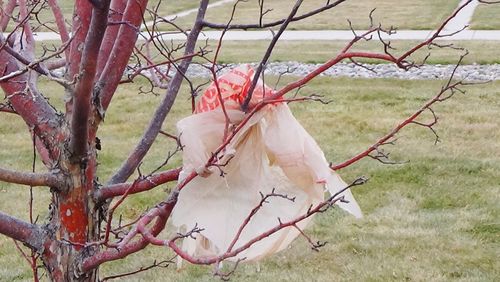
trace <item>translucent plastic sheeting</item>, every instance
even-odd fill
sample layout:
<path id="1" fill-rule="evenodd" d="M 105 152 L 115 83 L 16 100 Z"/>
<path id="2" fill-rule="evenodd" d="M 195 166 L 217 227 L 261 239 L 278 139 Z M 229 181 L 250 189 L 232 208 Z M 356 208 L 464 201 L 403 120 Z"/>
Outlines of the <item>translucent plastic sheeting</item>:
<path id="1" fill-rule="evenodd" d="M 253 115 L 225 148 L 217 157 L 219 166 L 205 168 L 205 164 L 223 141 L 225 130 L 233 128 L 245 118 L 245 113 L 239 109 L 246 97 L 254 72 L 249 66 L 241 66 L 218 78 L 217 83 L 212 83 L 200 98 L 194 114 L 179 121 L 177 125 L 180 141 L 183 146 L 183 167 L 179 182 L 195 170 L 200 174 L 182 190 L 172 215 L 172 223 L 181 233 L 189 231 L 196 226 L 203 229 L 200 233 L 194 234 L 195 238 L 185 238 L 181 247 L 192 256 L 213 256 L 225 253 L 245 220 L 261 200 L 261 196 L 274 192 L 296 200 L 292 201 L 281 197 L 271 197 L 248 222 L 232 250 L 237 249 L 251 240 L 282 222 L 286 222 L 302 215 L 311 207 L 323 201 L 325 190 L 333 194 L 348 186 L 330 167 L 321 149 L 295 118 L 285 102 L 269 104 Z M 257 260 L 284 249 L 300 234 L 295 227 L 287 227 L 259 241 L 232 259 L 245 258 L 245 261 Z M 360 209 L 350 191 L 346 190 L 343 195 L 347 203 L 338 202 L 339 206 L 358 218 L 362 216 Z M 267 96 L 272 95 L 273 90 L 259 82 L 252 96 L 250 107 L 254 106 Z M 305 228 L 312 217 L 298 223 L 296 227 Z M 221 100 L 224 104 L 226 115 L 221 106 Z M 229 118 L 229 126 L 225 125 Z"/>

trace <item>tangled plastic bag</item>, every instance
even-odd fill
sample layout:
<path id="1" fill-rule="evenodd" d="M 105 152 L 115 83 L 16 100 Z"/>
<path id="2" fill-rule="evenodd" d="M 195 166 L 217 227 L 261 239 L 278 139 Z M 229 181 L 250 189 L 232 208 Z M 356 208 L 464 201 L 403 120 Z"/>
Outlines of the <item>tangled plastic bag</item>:
<path id="1" fill-rule="evenodd" d="M 295 218 L 307 212 L 310 206 L 320 203 L 324 198 L 325 187 L 331 195 L 348 186 L 337 174 L 330 169 L 322 151 L 317 144 L 293 116 L 285 102 L 266 106 L 251 117 L 225 148 L 225 157 L 219 160 L 223 167 L 212 167 L 194 179 L 182 190 L 172 215 L 172 223 L 181 232 L 186 232 L 197 226 L 204 230 L 192 237 L 185 238 L 182 247 L 188 254 L 195 256 L 205 256 L 220 255 L 227 251 L 244 221 L 261 200 L 261 193 L 265 195 L 273 191 L 296 199 L 292 201 L 279 197 L 272 197 L 262 206 L 245 227 L 232 249 L 237 249 L 262 233 L 276 226 L 280 220 L 284 222 Z M 203 167 L 222 142 L 226 124 L 226 117 L 221 108 L 217 87 L 213 83 L 204 93 L 197 105 L 195 114 L 179 121 L 177 125 L 180 141 L 183 146 L 183 168 L 179 181 L 183 180 L 190 173 Z M 243 120 L 245 114 L 240 110 L 255 70 L 247 66 L 241 66 L 220 77 L 218 83 L 224 105 L 231 124 L 236 125 Z M 259 241 L 232 259 L 245 258 L 245 261 L 256 260 L 284 249 L 300 234 L 296 228 L 287 227 Z M 361 217 L 361 210 L 348 189 L 342 194 L 348 203 L 337 203 L 342 208 L 357 217 Z M 250 108 L 267 96 L 272 94 L 272 89 L 259 82 L 252 96 Z M 301 229 L 305 228 L 311 217 L 296 224 Z M 225 173 L 222 177 L 220 169 Z"/>

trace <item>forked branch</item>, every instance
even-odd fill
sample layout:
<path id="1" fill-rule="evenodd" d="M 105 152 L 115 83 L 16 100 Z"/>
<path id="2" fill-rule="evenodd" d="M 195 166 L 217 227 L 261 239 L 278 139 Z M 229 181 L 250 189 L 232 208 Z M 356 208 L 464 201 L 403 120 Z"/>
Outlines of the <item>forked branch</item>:
<path id="1" fill-rule="evenodd" d="M 400 123 L 389 132 L 368 148 L 362 152 L 359 153 L 355 156 L 341 163 L 335 165 L 331 165 L 331 169 L 335 170 L 339 170 L 355 163 L 365 157 L 369 157 L 372 152 L 377 151 L 379 147 L 386 144 L 403 128 L 410 124 L 415 124 L 429 128 L 436 136 L 436 143 L 438 139 L 437 135 L 432 126 L 437 123 L 437 117 L 431 106 L 438 102 L 442 102 L 452 97 L 456 91 L 463 92 L 458 88 L 460 86 L 469 84 L 462 81 L 452 82 L 456 71 L 466 54 L 461 57 L 449 79 L 439 92 L 420 107 L 419 109 L 406 119 Z M 430 110 L 433 115 L 433 121 L 430 123 L 422 123 L 417 121 L 417 119 L 425 110 Z"/>
<path id="2" fill-rule="evenodd" d="M 202 29 L 202 23 L 207 7 L 209 0 L 201 0 L 195 23 L 187 38 L 184 56 L 187 56 L 180 64 L 174 77 L 170 80 L 166 94 L 157 109 L 151 121 L 137 145 L 115 174 L 110 179 L 109 184 L 115 184 L 125 182 L 135 170 L 146 154 L 149 150 L 160 130 L 162 125 L 176 98 L 185 74 L 192 60 L 192 57 L 187 55 L 194 53 L 194 51 L 198 37 Z"/>

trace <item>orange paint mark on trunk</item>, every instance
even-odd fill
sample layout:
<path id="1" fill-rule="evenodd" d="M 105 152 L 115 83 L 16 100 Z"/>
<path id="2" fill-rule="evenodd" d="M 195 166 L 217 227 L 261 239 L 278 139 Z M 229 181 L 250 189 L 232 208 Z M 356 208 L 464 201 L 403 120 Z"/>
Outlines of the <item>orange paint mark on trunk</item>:
<path id="1" fill-rule="evenodd" d="M 66 202 L 61 204 L 59 208 L 61 222 L 62 228 L 61 233 L 62 237 L 68 240 L 73 243 L 80 244 L 86 244 L 88 225 L 87 209 L 85 203 L 85 202 L 80 199 L 71 199 Z M 75 249 L 79 250 L 81 247 L 76 244 Z"/>

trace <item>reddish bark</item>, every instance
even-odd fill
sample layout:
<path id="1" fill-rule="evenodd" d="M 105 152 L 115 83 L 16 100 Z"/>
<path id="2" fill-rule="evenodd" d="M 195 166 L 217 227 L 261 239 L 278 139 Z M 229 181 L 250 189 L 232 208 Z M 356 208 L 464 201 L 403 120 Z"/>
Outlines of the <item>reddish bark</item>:
<path id="1" fill-rule="evenodd" d="M 49 153 L 52 160 L 57 160 L 59 156 L 59 144 L 62 134 L 60 130 L 60 120 L 55 111 L 47 102 L 43 97 L 26 89 L 26 83 L 28 79 L 27 75 L 23 74 L 0 84 L 1 88 L 8 97 L 13 108 L 23 119 L 26 123 L 35 133 L 40 139 Z M 0 53 L 0 75 L 4 75 L 18 70 L 17 63 L 13 57 L 8 54 L 4 49 Z"/>
<path id="2" fill-rule="evenodd" d="M 30 247 L 36 249 L 41 249 L 44 237 L 42 232 L 40 228 L 36 225 L 27 223 L 16 218 L 0 212 L 0 233 L 15 239 L 24 243 Z"/>
<path id="3" fill-rule="evenodd" d="M 65 19 L 61 10 L 57 2 L 57 0 L 48 0 L 48 3 L 51 9 L 61 38 L 61 42 L 64 43 L 68 42 L 70 39 L 69 33 L 66 26 Z M 68 58 L 70 57 L 70 49 L 66 49 L 65 52 L 65 57 Z"/>
<path id="4" fill-rule="evenodd" d="M 67 69 L 68 77 L 70 80 L 74 79 L 75 75 L 78 74 L 79 69 L 82 55 L 84 41 L 85 41 L 89 28 L 91 17 L 92 19 L 92 8 L 91 1 L 85 0 L 76 0 L 72 23 L 72 37 L 73 39 L 70 48 L 70 52 L 69 59 L 67 59 Z"/>
<path id="5" fill-rule="evenodd" d="M 192 60 L 191 54 L 193 54 L 198 36 L 202 29 L 203 20 L 207 8 L 208 2 L 207 0 L 201 0 L 195 23 L 187 38 L 184 55 L 186 57 L 177 67 L 177 71 L 176 73 L 169 83 L 167 91 L 159 106 L 156 110 L 153 117 L 141 138 L 141 140 L 108 183 L 113 184 L 120 183 L 126 181 L 137 167 L 146 154 L 149 150 L 160 130 L 162 125 L 176 98 L 185 74 Z"/>
<path id="6" fill-rule="evenodd" d="M 7 26 L 9 22 L 13 11 L 16 6 L 16 0 L 8 0 L 7 4 L 2 10 L 0 22 L 0 31 L 3 32 L 5 31 Z"/>
<path id="7" fill-rule="evenodd" d="M 106 63 L 97 83 L 99 88 L 97 93 L 103 110 L 106 110 L 115 92 L 135 45 L 138 35 L 139 28 L 142 21 L 142 16 L 148 1 L 146 0 L 141 0 L 137 1 L 128 1 L 122 20 L 124 24 L 119 25 L 119 30 L 113 45 L 112 51 L 109 55 L 104 53 L 106 60 L 105 61 Z M 110 48 L 110 42 L 106 42 L 106 48 Z M 114 35 L 110 32 L 109 37 Z"/>
<path id="8" fill-rule="evenodd" d="M 145 248 L 151 242 L 147 239 L 143 237 L 118 249 L 111 248 L 84 259 L 81 265 L 81 269 L 86 272 L 96 268 L 104 262 L 116 260 L 123 258 L 133 253 L 135 253 Z M 157 236 L 165 227 L 167 221 L 177 201 L 177 195 L 173 196 L 167 202 L 157 206 L 152 211 L 147 214 L 144 218 L 152 220 L 157 217 L 156 221 L 149 231 L 153 236 Z"/>
<path id="9" fill-rule="evenodd" d="M 121 26 L 123 26 L 122 22 L 123 14 L 127 5 L 128 0 L 112 0 L 110 6 L 110 10 L 108 22 L 108 26 L 106 30 L 100 50 L 96 75 L 96 79 L 99 78 L 107 62 L 111 60 L 111 53 Z"/>
<path id="10" fill-rule="evenodd" d="M 27 173 L 10 170 L 0 168 L 0 181 L 19 184 L 34 186 L 43 186 L 58 187 L 60 184 L 60 179 L 56 174 L 50 173 L 30 173 L 32 172 Z"/>
<path id="11" fill-rule="evenodd" d="M 173 181 L 177 180 L 181 169 L 177 168 L 160 173 L 152 175 L 144 179 L 139 180 L 135 185 L 132 190 L 129 191 L 129 194 L 133 194 L 142 192 L 147 191 L 158 186 L 167 182 Z M 122 183 L 120 184 L 116 184 L 103 187 L 96 191 L 94 196 L 98 202 L 118 196 L 123 195 L 134 183 Z"/>
<path id="12" fill-rule="evenodd" d="M 97 68 L 97 63 L 99 51 L 106 28 L 109 9 L 109 4 L 110 0 L 104 0 L 101 7 L 94 7 L 92 14 L 92 20 L 90 26 L 89 33 L 85 41 L 79 75 L 80 77 L 76 85 L 74 93 L 74 100 L 73 113 L 71 123 L 71 137 L 70 141 L 71 161 L 74 163 L 82 162 L 86 158 L 88 141 L 91 140 L 88 135 L 92 103 L 91 99 L 93 91 L 94 79 Z M 93 119 L 92 122 L 98 122 Z"/>
<path id="13" fill-rule="evenodd" d="M 55 196 L 55 208 L 51 224 L 60 238 L 69 244 L 59 245 L 57 250 L 46 262 L 49 266 L 51 277 L 55 281 L 78 280 L 96 280 L 97 272 L 91 272 L 81 277 L 75 274 L 69 274 L 75 267 L 74 263 L 86 242 L 98 240 L 99 215 L 95 211 L 94 203 L 89 195 L 93 194 L 96 168 L 95 137 L 95 128 L 90 126 L 99 117 L 93 114 L 92 94 L 99 50 L 106 29 L 109 7 L 109 0 L 93 4 L 92 15 L 88 32 L 84 41 L 82 39 L 83 49 L 78 74 L 78 79 L 73 94 L 74 99 L 69 135 L 69 149 L 60 161 L 63 172 L 70 176 L 67 182 L 68 187 Z M 72 48 L 71 56 L 80 57 Z M 80 12 L 85 15 L 85 10 Z M 70 70 L 74 71 L 71 66 Z"/>

